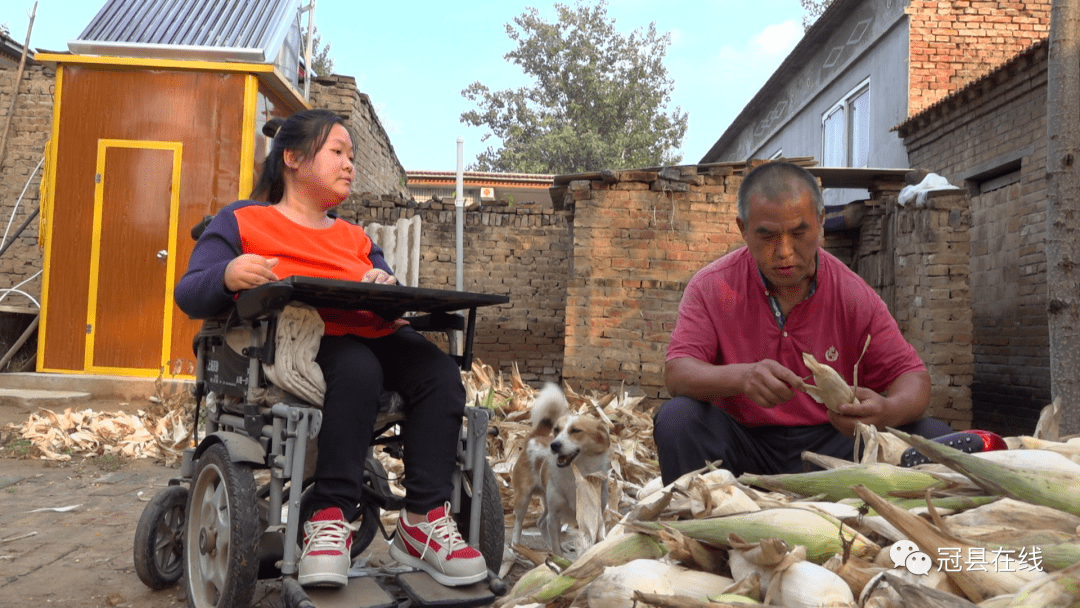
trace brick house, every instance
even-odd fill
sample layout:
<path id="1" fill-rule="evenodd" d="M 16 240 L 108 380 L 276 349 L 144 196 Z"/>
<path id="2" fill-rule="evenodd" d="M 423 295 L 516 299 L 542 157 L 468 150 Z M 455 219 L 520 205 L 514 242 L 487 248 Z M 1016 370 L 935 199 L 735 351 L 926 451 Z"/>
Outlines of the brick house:
<path id="1" fill-rule="evenodd" d="M 703 163 L 765 158 L 810 156 L 819 159 L 822 167 L 907 168 L 908 152 L 892 128 L 992 69 L 1049 33 L 1050 0 L 1011 2 L 999 0 L 835 0 L 702 159 Z M 867 193 L 855 189 L 827 192 L 827 204 L 834 205 L 865 198 Z"/>
<path id="2" fill-rule="evenodd" d="M 463 196 L 466 207 L 489 204 L 501 201 L 511 205 L 518 204 L 550 206 L 551 202 L 548 190 L 552 185 L 554 176 L 551 175 L 463 171 Z M 407 170 L 409 194 L 418 202 L 425 202 L 434 199 L 454 201 L 456 189 L 456 172 L 448 171 L 429 171 Z"/>
<path id="3" fill-rule="evenodd" d="M 970 196 L 970 280 L 974 365 L 971 389 L 975 421 L 989 429 L 1032 431 L 1041 407 L 1050 402 L 1049 342 L 1046 307 L 1047 298 L 1045 244 L 1047 213 L 1046 171 L 1047 137 L 1046 115 L 1048 42 L 1042 39 L 997 68 L 908 118 L 896 128 L 909 153 L 912 166 L 929 169 L 968 189 Z"/>

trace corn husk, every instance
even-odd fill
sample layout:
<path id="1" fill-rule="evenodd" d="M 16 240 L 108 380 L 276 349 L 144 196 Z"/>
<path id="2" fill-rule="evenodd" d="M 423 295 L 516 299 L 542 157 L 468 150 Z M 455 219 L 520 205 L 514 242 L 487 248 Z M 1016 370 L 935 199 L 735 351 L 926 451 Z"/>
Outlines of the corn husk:
<path id="1" fill-rule="evenodd" d="M 810 353 L 802 353 L 803 363 L 810 369 L 814 377 L 815 385 L 810 385 L 802 380 L 797 388 L 806 392 L 817 401 L 824 404 L 831 411 L 839 414 L 839 405 L 847 403 L 854 404 L 859 403 L 853 386 L 848 385 L 841 375 L 834 369 L 827 365 L 819 363 Z M 855 366 L 853 379 L 856 387 L 858 383 L 858 365 L 870 344 L 871 336 L 868 335 L 861 355 Z"/>
<path id="2" fill-rule="evenodd" d="M 589 608 L 632 608 L 634 604 L 633 591 L 639 591 L 653 594 L 674 595 L 674 588 L 669 578 L 668 565 L 656 560 L 638 559 L 622 565 L 605 568 L 603 573 L 588 585 L 585 591 Z"/>
<path id="3" fill-rule="evenodd" d="M 1036 531 L 1048 531 L 1062 534 L 1065 541 L 1075 538 L 1080 530 L 1080 516 L 1074 515 L 1042 505 L 1033 505 L 1008 498 L 1004 498 L 960 513 L 944 517 L 945 521 L 954 533 L 970 538 L 980 535 L 999 533 L 1012 536 L 1007 540 L 1010 544 L 1015 541 L 1017 531 L 1022 532 L 1027 536 Z"/>
<path id="4" fill-rule="evenodd" d="M 1008 604 L 1008 608 L 1042 608 L 1046 607 L 1065 608 L 1080 608 L 1080 562 L 1065 569 L 1030 582 L 1019 590 Z"/>
<path id="5" fill-rule="evenodd" d="M 1036 438 L 1052 441 L 1057 441 L 1060 437 L 1061 401 L 1061 397 L 1059 396 L 1041 410 L 1034 434 Z"/>
<path id="6" fill-rule="evenodd" d="M 805 382 L 801 382 L 798 388 L 803 391 L 835 413 L 839 413 L 839 405 L 848 403 L 855 404 L 859 403 L 852 386 L 848 385 L 838 372 L 831 367 L 820 363 L 810 353 L 803 353 L 802 357 L 805 365 L 811 370 L 814 376 L 815 385 L 811 385 Z"/>
<path id="7" fill-rule="evenodd" d="M 874 425 L 867 425 L 861 422 L 856 422 L 854 449 L 853 457 L 863 463 L 870 463 L 874 462 L 899 465 L 903 454 L 909 447 L 903 440 L 889 433 L 880 432 Z"/>
<path id="8" fill-rule="evenodd" d="M 823 567 L 835 573 L 843 579 L 855 597 L 859 597 L 862 591 L 871 580 L 886 569 L 862 558 L 850 556 L 845 560 L 842 554 L 836 554 L 824 563 Z"/>
<path id="9" fill-rule="evenodd" d="M 666 526 L 676 529 L 687 536 L 719 546 L 730 547 L 729 534 L 735 534 L 748 542 L 756 542 L 769 538 L 781 538 L 791 546 L 802 545 L 806 547 L 807 559 L 816 563 L 822 563 L 834 554 L 843 550 L 841 539 L 850 544 L 852 553 L 864 556 L 875 555 L 880 548 L 869 539 L 826 515 L 795 508 L 774 508 L 759 511 L 705 519 L 665 522 Z M 659 530 L 660 524 L 642 521 L 641 526 L 645 528 Z"/>
<path id="10" fill-rule="evenodd" d="M 788 556 L 792 549 L 786 542 L 778 538 L 767 538 L 755 543 L 748 543 L 733 533 L 729 538 L 730 549 L 728 565 L 733 577 L 736 581 L 757 580 L 759 585 L 758 596 L 763 596 L 761 589 L 767 589 L 774 569 Z M 805 559 L 805 547 L 800 546 L 796 549 L 799 553 L 801 559 Z"/>
<path id="11" fill-rule="evenodd" d="M 1004 558 L 964 540 L 948 535 L 921 518 L 895 506 L 862 486 L 855 488 L 858 495 L 901 531 L 935 562 L 952 551 L 959 551 L 964 555 L 970 555 L 970 549 L 974 547 L 985 551 L 989 562 L 985 571 L 961 568 L 956 571 L 947 570 L 947 575 L 971 601 L 976 602 L 998 595 L 1013 593 L 1038 575 L 1028 570 L 1011 572 L 1008 565 L 1001 562 Z"/>
<path id="12" fill-rule="evenodd" d="M 842 468 L 793 474 L 761 475 L 744 474 L 738 478 L 739 483 L 761 487 L 774 491 L 787 491 L 803 496 L 820 496 L 831 501 L 855 497 L 852 487 L 856 485 L 864 485 L 880 495 L 897 496 L 919 496 L 929 489 L 944 489 L 949 485 L 931 474 L 883 463 L 855 464 Z"/>
<path id="13" fill-rule="evenodd" d="M 857 608 L 855 598 L 847 583 L 835 573 L 815 563 L 794 559 L 783 563 L 774 569 L 765 598 L 765 604 L 774 604 L 791 608 Z"/>
<path id="14" fill-rule="evenodd" d="M 965 475 L 989 493 L 1035 504 L 1044 505 L 1080 516 L 1080 484 L 1076 484 L 1077 474 L 1052 470 L 1036 471 L 988 461 L 984 456 L 995 452 L 988 452 L 981 458 L 924 438 L 890 429 L 894 433 L 928 457 Z"/>
<path id="15" fill-rule="evenodd" d="M 1056 452 L 1067 458 L 1072 462 L 1080 464 L 1080 439 L 1071 439 L 1065 442 L 1050 441 L 1034 437 L 1022 436 L 1013 438 L 1006 438 L 1007 445 L 1008 443 L 1011 450 L 1021 449 L 1030 450 L 1043 450 Z"/>
<path id="16" fill-rule="evenodd" d="M 519 592 L 517 586 L 505 597 L 500 600 L 498 606 L 514 606 L 525 603 L 538 602 L 546 604 L 565 595 L 572 596 L 603 573 L 605 568 L 624 564 L 638 558 L 659 558 L 664 552 L 663 547 L 647 535 L 624 532 L 617 529 L 600 542 L 592 546 L 585 552 L 567 569 L 527 592 Z"/>
<path id="17" fill-rule="evenodd" d="M 914 575 L 906 571 L 884 571 L 873 579 L 866 587 L 859 600 L 860 604 L 865 608 L 976 608 L 975 604 L 952 592 L 941 590 L 927 583 L 924 576 Z"/>
<path id="18" fill-rule="evenodd" d="M 752 600 L 744 601 L 750 599 L 742 597 L 721 601 L 702 601 L 691 598 L 679 596 L 668 596 L 638 592 L 634 592 L 634 599 L 646 606 L 655 606 L 659 608 L 744 608 L 758 604 Z"/>

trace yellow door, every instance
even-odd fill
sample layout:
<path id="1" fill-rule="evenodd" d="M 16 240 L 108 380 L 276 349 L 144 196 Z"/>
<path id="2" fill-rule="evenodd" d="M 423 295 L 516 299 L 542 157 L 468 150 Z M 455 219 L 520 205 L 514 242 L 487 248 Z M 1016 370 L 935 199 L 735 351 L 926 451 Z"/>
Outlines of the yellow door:
<path id="1" fill-rule="evenodd" d="M 90 272 L 90 290 L 88 303 L 85 370 L 94 372 L 127 375 L 157 376 L 165 366 L 170 351 L 179 187 L 182 147 L 180 143 L 127 140 L 99 140 L 98 149 Z"/>

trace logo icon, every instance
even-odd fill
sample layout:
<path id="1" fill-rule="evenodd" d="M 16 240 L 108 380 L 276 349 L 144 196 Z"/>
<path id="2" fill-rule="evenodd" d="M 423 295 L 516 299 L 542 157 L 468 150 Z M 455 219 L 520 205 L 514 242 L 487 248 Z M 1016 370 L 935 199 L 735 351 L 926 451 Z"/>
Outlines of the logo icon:
<path id="1" fill-rule="evenodd" d="M 930 571 L 932 562 L 929 555 L 923 552 L 919 551 L 917 545 L 913 541 L 904 540 L 895 542 L 890 548 L 889 554 L 895 568 L 903 567 L 913 574 L 920 575 L 925 575 Z"/>
<path id="2" fill-rule="evenodd" d="M 838 358 L 838 351 L 834 345 L 826 351 L 825 355 L 825 359 L 830 362 L 835 362 Z"/>

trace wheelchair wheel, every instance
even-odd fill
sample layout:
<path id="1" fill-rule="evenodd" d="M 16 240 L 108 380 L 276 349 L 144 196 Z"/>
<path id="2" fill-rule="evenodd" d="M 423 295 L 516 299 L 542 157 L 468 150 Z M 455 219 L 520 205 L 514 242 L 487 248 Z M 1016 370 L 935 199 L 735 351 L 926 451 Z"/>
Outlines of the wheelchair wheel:
<path id="1" fill-rule="evenodd" d="M 484 462 L 483 485 L 478 549 L 485 559 L 488 569 L 493 572 L 498 573 L 501 567 L 504 546 L 505 526 L 504 514 L 498 484 L 490 463 Z M 466 472 L 463 476 L 463 489 L 460 505 L 460 510 L 455 519 L 462 537 L 467 541 L 469 539 L 471 506 L 474 493 L 472 489 L 472 476 Z"/>
<path id="2" fill-rule="evenodd" d="M 185 550 L 185 565 L 189 606 L 193 608 L 223 608 L 227 606 L 247 606 L 253 596 L 258 572 L 257 548 L 259 539 L 259 519 L 254 481 L 250 467 L 233 463 L 224 444 L 211 445 L 199 458 L 188 503 Z"/>
<path id="3" fill-rule="evenodd" d="M 136 529 L 133 558 L 136 571 L 141 581 L 151 589 L 160 590 L 172 586 L 183 576 L 183 536 L 189 492 L 185 486 L 173 485 L 156 494 L 143 511 Z"/>

